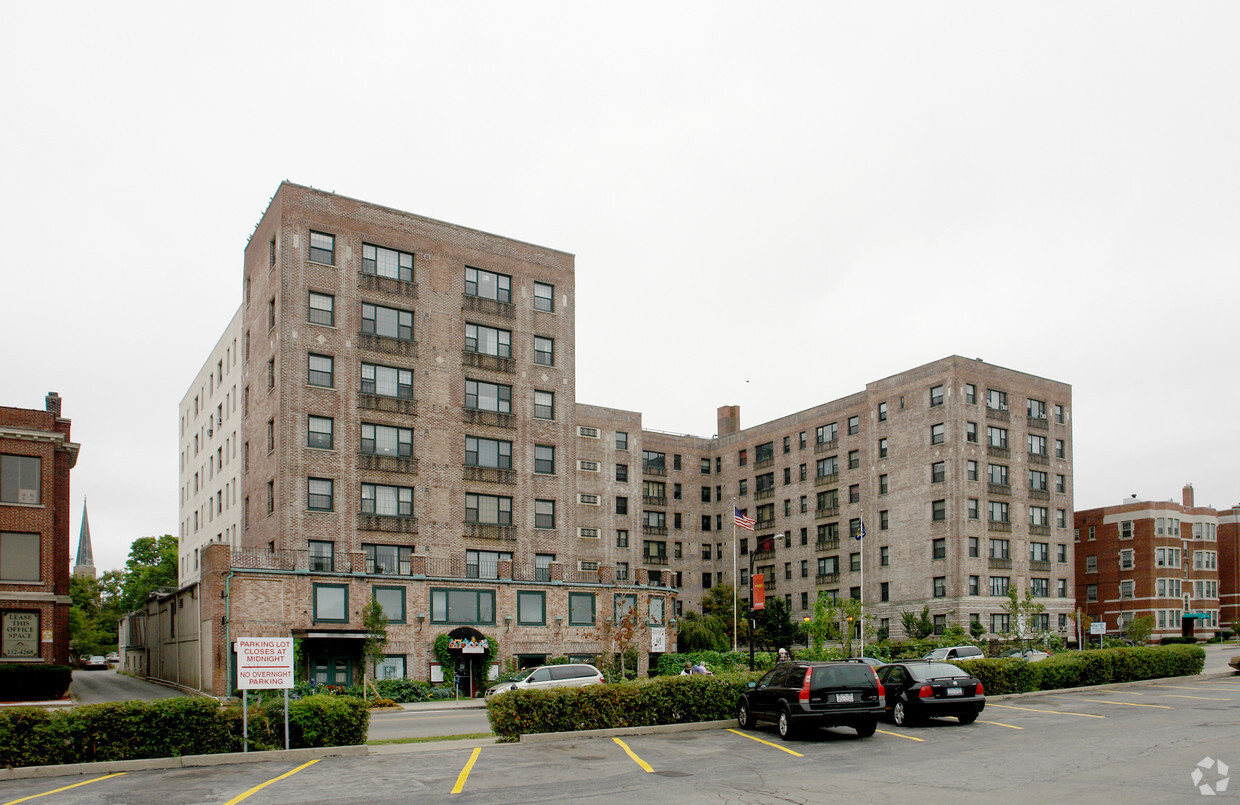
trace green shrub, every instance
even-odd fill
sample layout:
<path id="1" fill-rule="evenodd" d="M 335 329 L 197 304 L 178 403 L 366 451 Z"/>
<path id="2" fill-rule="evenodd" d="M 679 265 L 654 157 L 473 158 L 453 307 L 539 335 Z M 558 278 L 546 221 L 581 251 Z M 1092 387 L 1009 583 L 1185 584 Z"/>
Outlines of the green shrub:
<path id="1" fill-rule="evenodd" d="M 1174 637 L 1165 637 L 1160 640 L 1162 645 L 1185 644 L 1196 644 L 1199 640 L 1195 637 L 1172 636 Z"/>
<path id="2" fill-rule="evenodd" d="M 1204 650 L 1195 646 L 1171 646 L 1167 647 L 1128 647 L 1060 653 L 1033 664 L 1017 658 L 980 659 L 954 663 L 981 680 L 988 696 L 1042 690 L 1048 690 L 1198 674 L 1204 663 Z"/>
<path id="3" fill-rule="evenodd" d="M 0 665 L 0 700 L 5 702 L 26 701 L 30 702 L 59 700 L 66 696 L 70 687 L 72 669 L 66 665 L 18 664 Z"/>
<path id="4" fill-rule="evenodd" d="M 1033 664 L 1021 659 L 1013 658 L 995 658 L 952 662 L 956 666 L 978 678 L 982 683 L 986 695 L 999 695 L 1026 692 L 1037 690 L 1037 673 Z"/>
<path id="5" fill-rule="evenodd" d="M 370 714 L 368 705 L 361 699 L 349 696 L 313 695 L 290 703 L 289 714 L 290 747 L 321 747 L 365 744 Z M 277 732 L 283 746 L 282 711 L 271 707 L 266 713 L 272 718 L 278 719 Z"/>

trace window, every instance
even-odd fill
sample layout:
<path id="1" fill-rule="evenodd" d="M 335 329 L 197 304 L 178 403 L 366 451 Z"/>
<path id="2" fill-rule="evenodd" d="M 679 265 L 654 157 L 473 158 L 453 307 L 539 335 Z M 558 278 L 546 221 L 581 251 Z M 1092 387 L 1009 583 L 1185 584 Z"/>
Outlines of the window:
<path id="1" fill-rule="evenodd" d="M 615 480 L 618 482 L 627 482 L 628 478 L 628 464 L 615 464 Z"/>
<path id="2" fill-rule="evenodd" d="M 540 391 L 536 390 L 534 393 L 534 418 L 539 419 L 554 420 L 554 393 L 547 391 Z"/>
<path id="3" fill-rule="evenodd" d="M 967 517 L 971 520 L 980 520 L 980 501 L 976 498 L 969 498 L 967 501 Z"/>
<path id="4" fill-rule="evenodd" d="M 307 508 L 313 511 L 333 511 L 333 483 L 332 479 L 308 478 L 308 497 Z"/>
<path id="5" fill-rule="evenodd" d="M 887 420 L 887 402 L 880 402 L 877 407 L 877 417 L 879 422 L 883 422 Z"/>
<path id="6" fill-rule="evenodd" d="M 469 409 L 495 412 L 503 414 L 510 414 L 512 390 L 510 386 L 470 380 L 466 379 L 466 386 L 465 407 Z"/>
<path id="7" fill-rule="evenodd" d="M 945 480 L 945 462 L 940 461 L 932 463 L 931 470 L 931 483 L 943 483 Z"/>
<path id="8" fill-rule="evenodd" d="M 535 445 L 535 459 L 534 472 L 538 474 L 555 474 L 555 447 L 550 445 Z"/>
<path id="9" fill-rule="evenodd" d="M 1066 445 L 1064 440 L 1060 439 L 1056 439 L 1054 443 L 1055 449 L 1055 456 L 1060 459 L 1066 458 Z"/>
<path id="10" fill-rule="evenodd" d="M 989 482 L 992 485 L 1005 487 L 1009 485 L 1009 477 L 1008 473 L 1009 469 L 1007 465 L 988 464 Z"/>
<path id="11" fill-rule="evenodd" d="M 413 489 L 409 487 L 401 487 L 362 483 L 361 488 L 361 513 L 385 516 L 413 517 L 412 505 Z"/>
<path id="12" fill-rule="evenodd" d="M 408 546 L 382 545 L 375 544 L 362 544 L 366 567 L 366 572 L 370 574 L 389 575 L 409 575 L 411 571 L 411 562 L 412 548 Z"/>
<path id="13" fill-rule="evenodd" d="M 539 282 L 534 282 L 534 309 L 539 311 L 550 312 L 554 312 L 554 286 Z M 593 623 L 592 615 L 591 617 L 591 623 Z"/>
<path id="14" fill-rule="evenodd" d="M 993 538 L 989 540 L 990 548 L 989 558 L 997 560 L 1010 560 L 1010 540 L 999 538 Z"/>
<path id="15" fill-rule="evenodd" d="M 1120 539 L 1132 539 L 1134 534 L 1134 525 L 1133 521 L 1123 521 L 1120 523 L 1119 536 Z"/>
<path id="16" fill-rule="evenodd" d="M 628 511 L 628 498 L 623 496 L 617 496 L 615 500 L 615 513 L 619 515 L 627 515 Z"/>
<path id="17" fill-rule="evenodd" d="M 465 351 L 503 358 L 511 358 L 511 331 L 467 323 L 465 327 Z"/>
<path id="18" fill-rule="evenodd" d="M 937 560 L 946 558 L 946 538 L 937 538 L 932 540 L 932 559 Z"/>
<path id="19" fill-rule="evenodd" d="M 1066 477 L 1062 474 L 1056 474 L 1056 480 L 1055 491 L 1058 493 L 1066 493 Z"/>
<path id="20" fill-rule="evenodd" d="M 269 330 L 275 327 L 276 319 L 276 298 L 273 296 L 268 303 L 268 322 Z"/>
<path id="21" fill-rule="evenodd" d="M 1134 566 L 1134 549 L 1125 549 L 1120 551 L 1119 552 L 1119 566 L 1121 570 L 1131 570 Z"/>
<path id="22" fill-rule="evenodd" d="M 884 531 L 889 529 L 889 510 L 880 510 L 879 514 L 880 530 Z"/>
<path id="23" fill-rule="evenodd" d="M 1132 599 L 1134 596 L 1134 582 L 1131 580 L 1122 580 L 1119 584 L 1119 595 L 1120 599 Z"/>
<path id="24" fill-rule="evenodd" d="M 615 435 L 615 445 L 617 450 L 628 450 L 628 433 L 617 431 Z"/>
<path id="25" fill-rule="evenodd" d="M 309 236 L 309 261 L 330 265 L 334 265 L 334 235 L 310 231 Z"/>
<path id="26" fill-rule="evenodd" d="M 408 457 L 412 457 L 412 429 L 372 424 L 362 422 L 361 427 L 360 452 L 364 454 Z"/>
<path id="27" fill-rule="evenodd" d="M 992 576 L 990 579 L 990 596 L 1007 596 L 1010 581 L 1009 577 Z"/>
<path id="28" fill-rule="evenodd" d="M 1028 506 L 1029 526 L 1045 527 L 1049 526 L 1049 512 L 1046 507 L 1034 506 Z"/>
<path id="29" fill-rule="evenodd" d="M 1049 579 L 1043 578 L 1030 578 L 1030 590 L 1033 597 L 1049 597 Z"/>
<path id="30" fill-rule="evenodd" d="M 880 600 L 885 602 L 890 600 L 889 595 L 889 582 L 881 582 L 880 585 Z"/>
<path id="31" fill-rule="evenodd" d="M 885 567 L 889 565 L 889 546 L 880 546 L 880 565 Z"/>
<path id="32" fill-rule="evenodd" d="M 3 532 L 0 536 L 0 580 L 7 582 L 41 582 L 41 536 L 37 533 L 25 533 Z"/>
<path id="33" fill-rule="evenodd" d="M 837 475 L 838 469 L 838 464 L 836 455 L 821 459 L 816 462 L 816 477 L 820 479 L 829 476 Z"/>
<path id="34" fill-rule="evenodd" d="M 363 302 L 361 306 L 362 311 L 361 330 L 363 334 L 375 335 L 407 341 L 413 341 L 413 314 L 409 311 L 380 306 Z"/>
<path id="35" fill-rule="evenodd" d="M 555 502 L 551 500 L 535 500 L 535 528 L 542 529 L 555 529 Z"/>
<path id="36" fill-rule="evenodd" d="M 4 454 L 0 458 L 0 502 L 6 503 L 36 505 L 41 504 L 41 457 Z"/>
<path id="37" fill-rule="evenodd" d="M 995 501 L 989 501 L 989 521 L 995 523 L 1005 523 L 1009 522 L 1009 508 L 1007 502 Z"/>
<path id="38" fill-rule="evenodd" d="M 362 273 L 410 282 L 413 282 L 414 255 L 410 253 L 389 249 L 368 244 L 363 244 L 362 257 Z"/>
<path id="39" fill-rule="evenodd" d="M 946 597 L 946 577 L 944 576 L 933 577 L 933 597 L 938 598 Z"/>
<path id="40" fill-rule="evenodd" d="M 512 498 L 504 497 L 466 493 L 466 522 L 483 524 L 500 525 L 512 525 Z"/>
<path id="41" fill-rule="evenodd" d="M 1067 563 L 1067 548 L 1066 544 L 1059 544 L 1057 547 L 1057 562 L 1062 564 Z"/>
<path id="42" fill-rule="evenodd" d="M 1085 569 L 1086 573 L 1097 573 L 1097 555 L 1090 555 L 1085 557 Z"/>
<path id="43" fill-rule="evenodd" d="M 1057 598 L 1065 598 L 1068 596 L 1067 587 L 1067 579 L 1057 579 Z"/>
<path id="44" fill-rule="evenodd" d="M 512 469 L 512 442 L 470 436 L 466 436 L 465 453 L 465 464 L 469 466 L 500 469 Z"/>
<path id="45" fill-rule="evenodd" d="M 973 422 L 966 422 L 966 441 L 972 443 L 978 443 L 978 432 L 977 423 Z"/>
<path id="46" fill-rule="evenodd" d="M 545 593 L 540 591 L 517 591 L 517 621 L 519 625 L 532 626 L 546 626 L 546 616 Z"/>
<path id="47" fill-rule="evenodd" d="M 590 593 L 569 592 L 569 626 L 593 626 L 595 622 L 595 608 L 596 596 Z"/>
<path id="48" fill-rule="evenodd" d="M 848 465 L 849 469 L 857 469 L 860 465 L 859 450 L 853 450 L 848 453 Z M 786 468 L 785 472 L 787 472 Z"/>
<path id="49" fill-rule="evenodd" d="M 494 590 L 442 589 L 431 589 L 431 622 L 436 623 L 454 623 L 495 625 L 494 611 L 495 595 Z"/>
<path id="50" fill-rule="evenodd" d="M 629 544 L 629 532 L 626 530 L 616 530 L 616 546 L 622 548 L 627 548 Z"/>
<path id="51" fill-rule="evenodd" d="M 971 558 L 977 558 L 980 556 L 979 549 L 979 545 L 980 541 L 978 537 L 968 537 L 968 556 Z"/>
<path id="52" fill-rule="evenodd" d="M 976 575 L 970 575 L 968 578 L 968 595 L 972 596 L 976 596 L 980 595 L 980 577 Z"/>
<path id="53" fill-rule="evenodd" d="M 373 586 L 372 591 L 373 600 L 380 605 L 388 623 L 406 623 L 405 598 L 405 587 L 389 587 Z"/>
<path id="54" fill-rule="evenodd" d="M 511 552 L 466 550 L 466 578 L 498 579 L 499 574 L 499 565 L 500 561 L 511 562 L 512 558 Z"/>
<path id="55" fill-rule="evenodd" d="M 329 326 L 334 326 L 334 296 L 310 291 L 309 296 L 309 311 L 308 318 L 311 323 Z"/>
<path id="56" fill-rule="evenodd" d="M 309 385 L 329 388 L 334 386 L 333 357 L 309 353 L 308 358 L 308 376 L 307 381 Z"/>
<path id="57" fill-rule="evenodd" d="M 887 494 L 889 490 L 888 479 L 888 475 L 883 474 L 879 476 L 879 494 L 883 495 Z"/>
<path id="58" fill-rule="evenodd" d="M 554 341 L 550 338 L 534 336 L 535 364 L 549 366 L 554 366 Z"/>
<path id="59" fill-rule="evenodd" d="M 1029 434 L 1027 438 L 1028 444 L 1028 452 L 1032 455 L 1047 456 L 1047 442 L 1045 437 L 1033 434 Z"/>
<path id="60" fill-rule="evenodd" d="M 373 394 L 404 399 L 412 399 L 412 370 L 402 369 L 366 363 L 361 364 L 361 393 Z"/>
<path id="61" fill-rule="evenodd" d="M 880 459 L 888 457 L 888 438 L 881 438 L 878 442 L 878 456 Z"/>
<path id="62" fill-rule="evenodd" d="M 833 443 L 837 440 L 837 432 L 838 430 L 837 423 L 833 422 L 816 428 L 816 444 L 821 445 Z"/>
<path id="63" fill-rule="evenodd" d="M 978 481 L 979 477 L 978 462 L 974 460 L 967 460 L 966 467 L 967 480 L 972 481 Z"/>
<path id="64" fill-rule="evenodd" d="M 935 407 L 942 406 L 944 401 L 943 385 L 938 385 L 930 388 L 930 407 Z"/>
<path id="65" fill-rule="evenodd" d="M 988 446 L 997 449 L 1006 450 L 1008 445 L 1007 438 L 1007 429 L 996 427 L 987 427 L 988 442 Z"/>
<path id="66" fill-rule="evenodd" d="M 850 416 L 847 421 L 847 431 L 849 435 L 857 435 L 859 432 L 859 416 Z M 787 443 L 788 437 L 785 437 L 785 446 Z"/>
<path id="67" fill-rule="evenodd" d="M 1086 602 L 1097 602 L 1098 598 L 1098 584 L 1090 584 L 1086 586 Z"/>
<path id="68" fill-rule="evenodd" d="M 932 521 L 938 522 L 946 520 L 946 503 L 945 499 L 941 499 L 932 501 Z"/>
<path id="69" fill-rule="evenodd" d="M 738 466 L 746 466 L 747 462 L 747 449 L 741 449 L 738 454 Z"/>
<path id="70" fill-rule="evenodd" d="M 313 621 L 318 622 L 327 622 L 348 623 L 348 584 L 322 584 L 316 583 L 312 585 L 313 603 Z"/>
<path id="71" fill-rule="evenodd" d="M 333 448 L 333 418 L 321 417 L 310 415 L 308 419 L 308 426 L 307 445 L 312 448 L 329 449 Z"/>
<path id="72" fill-rule="evenodd" d="M 467 266 L 465 270 L 465 295 L 494 300 L 503 303 L 511 303 L 511 280 L 509 276 Z"/>
<path id="73" fill-rule="evenodd" d="M 993 410 L 1007 410 L 1007 397 L 1006 392 L 993 389 L 987 389 L 987 407 Z"/>

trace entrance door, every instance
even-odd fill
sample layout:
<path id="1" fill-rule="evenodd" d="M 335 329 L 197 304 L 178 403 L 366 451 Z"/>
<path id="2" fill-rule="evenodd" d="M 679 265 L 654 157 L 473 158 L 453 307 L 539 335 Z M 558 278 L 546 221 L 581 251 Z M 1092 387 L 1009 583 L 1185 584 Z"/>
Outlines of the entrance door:
<path id="1" fill-rule="evenodd" d="M 347 657 L 317 657 L 312 659 L 311 672 L 311 678 L 317 685 L 337 685 L 346 687 L 352 684 L 351 679 L 351 663 Z"/>

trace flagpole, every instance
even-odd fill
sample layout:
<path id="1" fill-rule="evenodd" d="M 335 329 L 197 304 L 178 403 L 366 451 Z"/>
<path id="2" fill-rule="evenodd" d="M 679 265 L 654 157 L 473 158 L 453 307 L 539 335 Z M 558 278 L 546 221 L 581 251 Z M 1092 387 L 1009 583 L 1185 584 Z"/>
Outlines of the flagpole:
<path id="1" fill-rule="evenodd" d="M 860 586 L 859 609 L 859 621 L 861 629 L 860 648 L 859 656 L 865 656 L 864 647 L 865 643 L 864 612 L 864 540 L 865 536 L 864 515 L 863 508 L 860 512 L 860 528 L 858 539 L 860 543 Z"/>
<path id="2" fill-rule="evenodd" d="M 735 653 L 738 649 L 737 637 L 738 635 L 738 585 L 739 583 L 737 573 L 738 551 L 738 543 L 736 530 L 737 526 L 736 521 L 736 500 L 734 497 L 732 500 L 734 510 L 732 519 L 733 525 L 733 571 L 732 584 L 734 593 L 733 602 L 733 640 L 732 651 Z"/>

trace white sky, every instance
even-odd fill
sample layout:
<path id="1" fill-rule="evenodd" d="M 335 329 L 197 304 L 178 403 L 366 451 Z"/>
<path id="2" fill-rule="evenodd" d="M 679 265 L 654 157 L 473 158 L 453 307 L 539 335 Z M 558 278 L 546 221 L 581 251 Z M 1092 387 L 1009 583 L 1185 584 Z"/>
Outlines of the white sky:
<path id="1" fill-rule="evenodd" d="M 42 409 L 45 392 L 59 390 L 82 452 L 72 479 L 74 552 L 82 497 L 88 496 L 96 566 L 120 567 L 135 537 L 177 532 L 177 405 L 240 300 L 242 248 L 282 178 L 577 254 L 578 400 L 644 412 L 646 427 L 711 436 L 717 405 L 739 403 L 747 426 L 862 390 L 865 383 L 955 353 L 1073 384 L 1077 508 L 1096 508 L 1129 496 L 1178 500 L 1182 484 L 1194 482 L 1198 503 L 1223 507 L 1240 501 L 1236 310 L 1240 294 L 1240 5 L 1233 3 L 582 3 L 218 3 L 206 5 L 62 3 L 4 3 L 0 25 L 0 405 Z"/>

